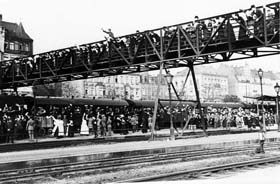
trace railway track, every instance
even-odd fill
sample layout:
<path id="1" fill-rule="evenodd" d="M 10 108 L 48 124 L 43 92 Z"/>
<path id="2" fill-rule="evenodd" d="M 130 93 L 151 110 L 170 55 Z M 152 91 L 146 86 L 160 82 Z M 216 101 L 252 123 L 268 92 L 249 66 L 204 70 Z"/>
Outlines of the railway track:
<path id="1" fill-rule="evenodd" d="M 60 164 L 23 168 L 17 168 L 8 170 L 4 170 L 0 171 L 0 183 L 7 182 L 28 180 L 36 178 L 40 178 L 48 176 L 55 177 L 64 177 L 73 175 L 77 174 L 81 174 L 85 173 L 90 174 L 102 173 L 110 171 L 115 171 L 119 169 L 131 169 L 137 167 L 142 167 L 152 165 L 172 163 L 186 161 L 191 161 L 201 159 L 212 158 L 217 157 L 234 155 L 239 154 L 246 154 L 254 152 L 257 145 L 249 145 L 245 146 L 240 146 L 228 148 L 220 148 L 197 150 L 188 151 L 180 152 L 145 155 L 109 159 L 95 160 L 84 162 L 80 162 Z M 278 150 L 280 146 L 280 143 L 270 143 L 266 144 L 266 150 Z"/>
<path id="2" fill-rule="evenodd" d="M 160 174 L 152 176 L 145 177 L 132 179 L 123 181 L 119 181 L 118 183 L 123 183 L 140 182 L 161 181 L 166 180 L 164 181 L 177 180 L 185 180 L 202 177 L 208 176 L 208 178 L 212 174 L 217 174 L 217 173 L 226 171 L 239 169 L 251 167 L 253 168 L 256 167 L 263 165 L 272 164 L 279 164 L 280 162 L 280 156 L 273 156 L 275 157 L 267 158 L 263 158 L 255 159 L 248 161 L 241 162 L 228 164 L 220 165 L 211 167 L 207 167 L 196 169 L 189 170 L 170 173 L 164 174 Z"/>

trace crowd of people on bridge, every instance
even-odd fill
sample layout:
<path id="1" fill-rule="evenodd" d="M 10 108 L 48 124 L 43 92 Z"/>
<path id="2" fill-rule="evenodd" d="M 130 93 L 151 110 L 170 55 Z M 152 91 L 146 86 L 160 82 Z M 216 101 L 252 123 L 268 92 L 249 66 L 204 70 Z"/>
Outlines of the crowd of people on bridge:
<path id="1" fill-rule="evenodd" d="M 92 43 L 44 53 L 29 57 L 15 59 L 13 62 L 9 61 L 2 63 L 3 75 L 9 72 L 13 72 L 9 68 L 12 64 L 16 64 L 16 75 L 19 76 L 27 69 L 27 73 L 46 69 L 54 69 L 59 66 L 59 63 L 64 62 L 63 66 L 72 66 L 77 64 L 86 65 L 91 69 L 95 68 L 96 64 L 104 58 L 112 57 L 113 51 L 117 53 L 116 49 L 126 57 L 128 58 L 134 58 L 139 51 L 139 47 L 148 44 L 143 44 L 143 38 L 148 37 L 155 47 L 159 47 L 161 39 L 159 31 L 148 31 L 142 32 L 138 31 L 134 34 L 122 37 L 115 37 L 111 29 L 106 30 L 102 29 L 106 34 L 106 40 L 104 41 Z M 266 15 L 263 11 L 263 9 L 252 5 L 250 9 L 245 10 L 241 10 L 237 13 L 229 14 L 201 20 L 196 15 L 193 21 L 182 25 L 182 29 L 189 38 L 192 43 L 203 45 L 207 43 L 211 37 L 211 42 L 232 41 L 246 39 L 250 37 L 261 37 L 264 33 L 264 25 L 266 25 L 266 30 L 268 35 L 275 34 L 279 28 L 279 4 L 276 3 L 274 6 L 266 7 Z M 167 49 L 170 41 L 177 31 L 177 26 L 163 27 L 163 47 Z M 181 44 L 182 47 L 190 47 L 190 43 L 184 40 Z M 199 43 L 196 43 L 198 36 Z M 154 48 L 150 50 L 154 53 Z M 185 36 L 181 33 L 181 37 Z M 118 54 L 119 57 L 122 57 Z"/>
<path id="2" fill-rule="evenodd" d="M 10 106 L 6 105 L 0 109 L 0 143 L 13 143 L 15 139 L 26 139 L 29 137 L 30 141 L 34 141 L 34 138 L 49 136 L 53 136 L 57 138 L 67 137 L 71 137 L 79 135 L 91 135 L 95 138 L 110 136 L 118 134 L 125 135 L 137 132 L 141 133 L 146 133 L 151 131 L 153 119 L 153 108 L 112 107 L 104 106 L 99 107 L 86 105 L 80 106 L 75 106 L 71 105 L 65 106 L 55 106 L 49 105 L 47 106 L 27 108 L 26 106 L 18 105 Z M 234 127 L 249 130 L 255 129 L 261 125 L 262 117 L 254 109 L 233 108 L 214 108 L 210 106 L 204 110 L 204 116 L 205 128 L 218 129 L 229 129 Z M 175 128 L 178 131 L 184 127 L 190 130 L 203 129 L 202 119 L 197 109 L 191 106 L 183 106 L 172 107 L 171 111 Z M 170 127 L 170 112 L 169 107 L 159 108 L 156 118 L 155 131 Z M 267 110 L 264 114 L 265 122 L 268 127 L 276 125 L 275 116 L 272 111 Z"/>

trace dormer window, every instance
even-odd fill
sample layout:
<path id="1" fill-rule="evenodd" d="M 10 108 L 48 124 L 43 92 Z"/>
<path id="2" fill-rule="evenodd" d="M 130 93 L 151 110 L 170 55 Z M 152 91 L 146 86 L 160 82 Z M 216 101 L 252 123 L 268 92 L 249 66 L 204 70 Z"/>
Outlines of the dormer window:
<path id="1" fill-rule="evenodd" d="M 28 45 L 26 42 L 25 47 L 25 51 L 30 51 L 29 43 Z"/>
<path id="2" fill-rule="evenodd" d="M 19 43 L 17 42 L 15 42 L 15 49 L 13 49 L 18 51 L 19 49 Z"/>
<path id="3" fill-rule="evenodd" d="M 10 42 L 9 45 L 9 49 L 11 50 L 15 50 L 15 44 L 12 42 Z"/>

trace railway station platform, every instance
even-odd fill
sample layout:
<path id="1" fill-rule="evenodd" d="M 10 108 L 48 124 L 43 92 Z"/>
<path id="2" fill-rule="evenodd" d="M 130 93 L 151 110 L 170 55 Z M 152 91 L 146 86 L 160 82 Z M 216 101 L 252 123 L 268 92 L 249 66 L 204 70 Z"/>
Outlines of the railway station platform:
<path id="1" fill-rule="evenodd" d="M 38 137 L 32 141 L 27 140 L 29 139 L 16 140 L 12 143 L 0 143 L 0 153 L 16 151 L 36 150 L 41 149 L 46 149 L 62 147 L 83 145 L 94 144 L 105 144 L 126 142 L 145 141 L 149 141 L 151 138 L 151 132 L 143 133 L 140 131 L 136 132 L 127 134 L 126 135 L 114 134 L 112 136 L 108 136 L 95 138 L 94 135 L 84 136 L 77 134 L 73 137 L 64 137 L 57 139 L 51 135 L 42 137 Z M 251 133 L 258 132 L 258 128 L 250 130 L 246 127 L 242 128 L 237 128 L 231 127 L 230 129 L 220 128 L 211 128 L 207 129 L 208 136 L 213 136 L 231 134 Z M 198 138 L 204 136 L 203 130 L 199 129 L 193 130 L 188 130 L 187 128 L 182 136 L 176 136 L 176 139 L 187 139 Z M 156 130 L 155 133 L 154 140 L 167 140 L 170 135 L 170 129 L 162 129 L 160 130 Z M 277 130 L 277 126 L 270 126 L 267 131 L 272 131 Z M 181 133 L 183 131 L 180 129 L 177 130 Z M 175 134 L 178 135 L 177 131 Z"/>
<path id="2" fill-rule="evenodd" d="M 3 170 L 19 168 L 33 167 L 53 164 L 75 162 L 83 162 L 104 159 L 111 159 L 129 156 L 149 155 L 151 154 L 156 156 L 160 154 L 192 150 L 198 150 L 210 148 L 227 148 L 235 146 L 254 145 L 259 145 L 259 139 L 258 141 L 259 133 L 257 132 L 252 132 L 250 133 L 229 134 L 203 137 L 202 136 L 185 139 L 178 139 L 174 141 L 170 141 L 168 138 L 151 141 L 147 140 L 141 141 L 135 141 L 115 143 L 110 142 L 99 144 L 80 145 L 68 147 L 62 147 L 50 149 L 31 150 L 0 153 L 0 170 Z M 280 132 L 274 130 L 266 131 L 266 143 L 280 141 Z"/>

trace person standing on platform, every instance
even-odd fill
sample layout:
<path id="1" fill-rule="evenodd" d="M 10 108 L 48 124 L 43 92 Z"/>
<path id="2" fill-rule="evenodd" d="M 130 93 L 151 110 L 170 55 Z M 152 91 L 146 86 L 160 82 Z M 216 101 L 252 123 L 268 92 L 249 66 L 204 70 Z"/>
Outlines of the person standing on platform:
<path id="1" fill-rule="evenodd" d="M 260 125 L 259 139 L 260 145 L 260 153 L 265 153 L 264 148 L 264 144 L 266 137 L 266 132 L 264 127 L 262 126 L 264 125 Z"/>
<path id="2" fill-rule="evenodd" d="M 136 114 L 135 114 L 131 117 L 130 122 L 132 126 L 132 131 L 134 134 L 137 130 L 137 126 L 138 122 L 137 121 Z"/>
<path id="3" fill-rule="evenodd" d="M 107 120 L 107 124 L 108 136 L 112 136 L 112 120 L 111 116 L 108 116 Z"/>
<path id="4" fill-rule="evenodd" d="M 69 124 L 68 122 L 67 127 L 66 135 L 68 135 L 68 137 L 74 137 L 74 130 L 75 132 L 74 127 L 73 117 L 73 113 L 70 108 L 69 117 L 68 115 L 68 120 Z"/>
<path id="5" fill-rule="evenodd" d="M 27 122 L 26 127 L 26 131 L 28 131 L 29 139 L 31 141 L 35 140 L 34 139 L 34 129 L 35 125 L 34 116 L 33 118 L 32 114 Z"/>
<path id="6" fill-rule="evenodd" d="M 67 109 L 67 108 L 63 109 L 62 112 L 63 121 L 64 133 L 65 137 L 67 135 L 67 131 L 68 117 L 67 112 L 68 114 Z"/>
<path id="7" fill-rule="evenodd" d="M 4 138 L 4 133 L 5 129 L 4 124 L 4 117 L 3 119 L 4 114 L 2 110 L 2 108 L 0 108 L 0 143 L 3 143 L 5 141 Z"/>
<path id="8" fill-rule="evenodd" d="M 148 114 L 148 126 L 151 133 L 152 131 L 152 125 L 153 121 L 152 123 L 153 119 L 152 118 L 152 114 Z"/>
<path id="9" fill-rule="evenodd" d="M 84 113 L 82 118 L 82 122 L 81 126 L 80 135 L 89 135 L 89 127 L 88 129 L 86 118 L 85 119 L 86 113 Z"/>
<path id="10" fill-rule="evenodd" d="M 106 136 L 107 121 L 107 119 L 104 113 L 103 115 L 102 113 L 101 117 L 101 121 L 100 128 L 101 136 L 104 136 L 102 137 Z"/>
<path id="11" fill-rule="evenodd" d="M 6 123 L 7 130 L 6 139 L 6 143 L 10 143 L 8 142 L 14 143 L 14 122 L 13 122 L 11 117 L 9 116 L 7 116 Z"/>
<path id="12" fill-rule="evenodd" d="M 93 115 L 91 111 L 89 111 L 86 117 L 87 122 L 89 130 L 89 134 L 92 135 L 93 131 L 93 123 L 94 119 Z"/>
<path id="13" fill-rule="evenodd" d="M 55 125 L 52 132 L 54 133 L 52 134 L 58 138 L 62 138 L 64 136 L 64 132 L 63 121 L 61 115 L 60 116 L 59 114 L 57 119 L 52 116 L 50 117 L 52 117 L 54 121 L 54 125 Z"/>

